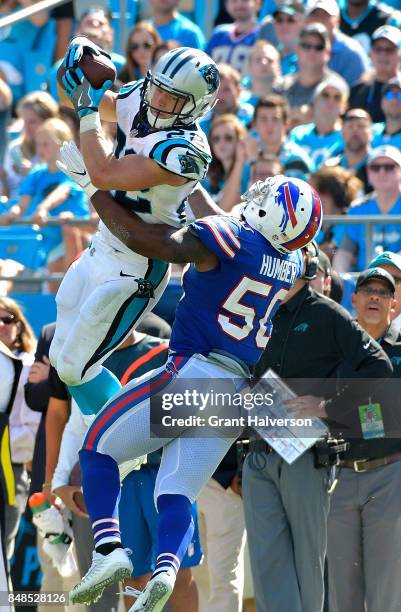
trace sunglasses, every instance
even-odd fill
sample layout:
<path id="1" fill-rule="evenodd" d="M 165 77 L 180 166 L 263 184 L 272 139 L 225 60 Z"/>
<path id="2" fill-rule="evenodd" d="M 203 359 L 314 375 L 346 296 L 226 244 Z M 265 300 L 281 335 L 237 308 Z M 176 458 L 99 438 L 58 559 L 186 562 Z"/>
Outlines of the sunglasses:
<path id="1" fill-rule="evenodd" d="M 372 48 L 372 52 L 380 54 L 381 53 L 385 54 L 390 55 L 394 54 L 397 50 L 397 48 L 395 47 L 387 47 L 377 46 L 373 46 Z"/>
<path id="2" fill-rule="evenodd" d="M 393 172 L 394 170 L 397 166 L 396 164 L 385 164 L 387 163 L 380 164 L 376 164 L 372 163 L 372 164 L 368 166 L 371 171 L 375 173 L 377 173 L 381 170 L 383 170 L 387 173 Z"/>
<path id="3" fill-rule="evenodd" d="M 308 51 L 312 50 L 320 52 L 324 50 L 325 48 L 326 47 L 322 44 L 315 44 L 304 42 L 300 42 L 299 45 L 302 49 Z"/>
<path id="4" fill-rule="evenodd" d="M 10 325 L 17 321 L 14 315 L 8 315 L 6 316 L 0 317 L 0 321 L 4 324 L 2 325 Z"/>
<path id="5" fill-rule="evenodd" d="M 147 49 L 145 50 L 149 50 L 151 49 L 153 45 L 151 43 L 147 42 L 142 42 L 144 43 L 131 43 L 130 48 L 132 51 L 136 51 L 140 48 Z"/>
<path id="6" fill-rule="evenodd" d="M 387 289 L 382 288 L 382 289 L 367 286 L 359 289 L 358 292 L 363 294 L 367 296 L 377 296 L 382 298 L 387 299 L 391 298 L 393 296 L 393 292 Z"/>
<path id="7" fill-rule="evenodd" d="M 282 24 L 286 23 L 287 24 L 293 24 L 297 21 L 294 18 L 290 17 L 277 16 L 275 19 L 275 23 Z"/>
<path id="8" fill-rule="evenodd" d="M 384 96 L 385 99 L 390 101 L 391 100 L 398 99 L 396 100 L 401 101 L 401 91 L 389 91 L 385 93 Z"/>
<path id="9" fill-rule="evenodd" d="M 330 100 L 328 99 L 333 100 L 337 102 L 341 101 L 342 97 L 341 94 L 331 94 L 327 92 L 324 91 L 320 94 L 323 99 Z"/>
<path id="10" fill-rule="evenodd" d="M 211 139 L 212 143 L 217 143 L 221 141 L 229 142 L 233 142 L 234 141 L 234 137 L 231 135 L 228 134 L 220 136 L 218 135 L 214 136 L 213 135 Z"/>

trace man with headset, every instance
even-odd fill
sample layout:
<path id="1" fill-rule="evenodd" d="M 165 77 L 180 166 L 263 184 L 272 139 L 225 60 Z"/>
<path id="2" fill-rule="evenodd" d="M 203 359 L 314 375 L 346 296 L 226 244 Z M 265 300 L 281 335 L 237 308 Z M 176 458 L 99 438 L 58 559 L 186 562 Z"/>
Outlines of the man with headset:
<path id="1" fill-rule="evenodd" d="M 306 452 L 290 466 L 261 439 L 252 442 L 243 469 L 243 499 L 256 601 L 258 612 L 281 612 L 286 609 L 295 612 L 322 612 L 324 600 L 324 567 L 326 552 L 331 467 L 316 468 L 314 449 Z M 341 362 L 347 362 L 355 376 L 371 380 L 391 377 L 392 367 L 387 355 L 350 316 L 340 305 L 311 289 L 308 283 L 317 276 L 319 264 L 317 245 L 310 245 L 304 252 L 305 267 L 303 276 L 295 284 L 273 318 L 273 330 L 271 338 L 254 372 L 259 378 L 269 367 L 286 380 L 298 396 L 287 407 L 299 415 L 328 417 L 334 421 L 336 413 L 347 397 L 347 387 L 336 382 L 336 372 Z"/>

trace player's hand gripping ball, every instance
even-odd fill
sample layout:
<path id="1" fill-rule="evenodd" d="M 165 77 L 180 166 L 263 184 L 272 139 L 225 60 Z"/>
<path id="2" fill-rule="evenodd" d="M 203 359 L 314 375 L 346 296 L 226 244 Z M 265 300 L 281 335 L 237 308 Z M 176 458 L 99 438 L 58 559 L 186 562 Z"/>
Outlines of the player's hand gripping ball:
<path id="1" fill-rule="evenodd" d="M 109 54 L 93 43 L 86 36 L 78 36 L 72 40 L 69 46 L 64 60 L 60 66 L 57 73 L 57 78 L 60 85 L 64 90 L 64 84 L 63 80 L 66 70 L 80 68 L 85 77 L 95 89 L 101 89 L 106 81 L 110 81 L 114 82 L 116 78 L 116 69 Z"/>
<path id="2" fill-rule="evenodd" d="M 94 114 L 98 112 L 100 104 L 105 93 L 111 86 L 116 75 L 116 71 L 109 55 L 85 37 L 77 37 L 70 43 L 61 68 L 58 72 L 58 77 L 61 81 L 62 88 L 71 101 L 79 117 L 80 121 L 89 119 L 93 120 Z"/>

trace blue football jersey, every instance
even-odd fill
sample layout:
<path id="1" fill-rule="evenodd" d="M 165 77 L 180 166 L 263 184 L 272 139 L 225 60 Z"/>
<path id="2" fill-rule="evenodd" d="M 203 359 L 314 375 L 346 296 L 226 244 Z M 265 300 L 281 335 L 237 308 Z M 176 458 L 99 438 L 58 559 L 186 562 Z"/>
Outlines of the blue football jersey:
<path id="1" fill-rule="evenodd" d="M 258 361 L 270 338 L 272 325 L 271 320 L 276 310 L 302 270 L 302 257 L 299 251 L 284 255 L 279 254 L 264 237 L 245 222 L 231 216 L 211 216 L 191 223 L 190 228 L 208 249 L 217 255 L 219 263 L 215 269 L 207 272 L 199 272 L 192 263 L 186 270 L 183 277 L 184 295 L 177 308 L 170 344 L 171 349 L 178 354 L 188 355 L 199 353 L 206 355 L 213 350 L 223 351 L 251 366 Z"/>
<path id="2" fill-rule="evenodd" d="M 257 26 L 250 31 L 242 34 L 236 34 L 233 24 L 223 24 L 215 28 L 209 41 L 206 48 L 206 52 L 211 56 L 216 63 L 222 63 L 229 64 L 240 72 L 242 76 L 246 75 L 248 56 L 251 48 L 255 43 L 257 39 L 259 30 L 259 26 Z"/>

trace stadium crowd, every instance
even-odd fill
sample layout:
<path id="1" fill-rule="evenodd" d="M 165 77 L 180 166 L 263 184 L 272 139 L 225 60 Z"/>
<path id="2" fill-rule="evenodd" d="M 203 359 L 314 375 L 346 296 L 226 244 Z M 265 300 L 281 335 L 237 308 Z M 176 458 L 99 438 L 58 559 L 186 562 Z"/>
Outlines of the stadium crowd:
<path id="1" fill-rule="evenodd" d="M 41 490 L 51 504 L 63 502 L 73 515 L 75 573 L 62 577 L 44 550 L 40 533 L 37 541 L 44 591 L 66 591 L 90 565 L 91 531 L 80 488 L 77 454 L 87 426 L 47 357 L 54 328 L 50 320 L 37 339 L 18 303 L 18 277 L 28 280 L 44 273 L 63 273 L 89 244 L 99 220 L 84 191 L 56 167 L 64 141 L 79 141 L 79 124 L 73 111 L 60 103 L 56 75 L 72 33 L 81 33 L 109 52 L 117 69 L 116 92 L 123 83 L 143 78 L 165 51 L 183 45 L 205 50 L 216 61 L 221 77 L 218 103 L 200 123 L 209 141 L 213 159 L 202 186 L 227 214 L 237 215 L 241 195 L 255 181 L 282 174 L 307 180 L 320 194 L 325 215 L 377 215 L 387 222 L 376 221 L 369 238 L 365 224 L 323 224 L 315 254 L 307 254 L 315 267 L 298 290 L 330 297 L 356 317 L 364 331 L 380 343 L 378 360 L 393 362 L 395 378 L 401 359 L 401 222 L 388 222 L 389 216 L 401 216 L 401 17 L 397 0 L 382 2 L 371 0 L 222 0 L 209 40 L 190 15 L 181 13 L 179 0 L 151 0 L 139 3 L 138 18 L 128 34 L 124 54 L 116 53 L 116 24 L 109 6 L 86 3 L 81 14 L 70 2 L 0 30 L 0 275 L 8 280 L 0 280 L 0 413 L 10 417 L 0 421 L 3 467 L 0 516 L 5 567 L 11 561 L 19 523 L 30 494 Z M 268 487 L 249 497 L 244 517 L 241 480 L 244 442 L 233 446 L 192 509 L 199 523 L 177 581 L 170 609 L 175 612 L 252 612 L 400 612 L 401 594 L 397 565 L 401 543 L 401 504 L 395 491 L 400 476 L 401 444 L 397 441 L 373 449 L 367 436 L 360 450 L 352 443 L 330 503 L 311 490 L 311 500 L 325 515 L 298 514 L 323 530 L 309 568 L 305 560 L 305 543 L 281 539 L 271 543 L 295 558 L 295 582 L 282 597 L 264 593 L 268 583 L 258 571 L 267 549 L 258 545 L 258 525 L 269 531 L 269 523 L 255 520 L 271 493 Z M 153 505 L 153 490 L 160 456 L 155 452 L 144 466 L 127 476 L 121 500 L 121 524 L 127 546 L 134 551 L 133 587 L 142 588 L 153 568 L 157 514 Z M 153 315 L 110 358 L 109 367 L 123 383 L 165 363 L 170 325 Z M 279 314 L 291 320 L 276 342 L 282 347 L 310 325 L 299 320 L 301 306 L 281 306 Z M 363 361 L 342 353 L 342 342 L 336 337 L 336 356 L 323 354 L 322 359 L 340 371 L 348 362 L 357 371 Z M 122 606 L 111 587 L 91 609 L 109 611 Z M 0 5 L 0 18 L 34 4 L 36 0 L 4 0 Z M 253 525 L 249 552 L 256 586 L 253 592 L 246 542 L 246 521 Z M 29 287 L 53 295 L 59 284 L 53 279 Z M 4 464 L 4 433 L 10 433 L 11 468 Z M 116 137 L 116 124 L 103 124 L 112 146 Z M 301 590 L 314 579 L 324 583 L 327 588 L 311 587 L 312 595 Z M 289 493 L 281 508 L 283 525 L 289 517 Z M 378 461 L 371 473 L 362 463 Z M 374 372 L 373 377 L 390 376 L 390 372 Z M 272 479 L 271 487 L 281 479 L 279 471 Z M 337 329 L 329 320 L 327 334 Z M 297 338 L 293 349 L 303 353 Z M 299 495 L 308 494 L 299 481 Z M 341 310 L 348 326 L 351 316 Z M 318 377 L 312 369 L 302 375 Z M 376 497 L 377 507 L 368 512 Z M 298 499 L 290 503 L 297 510 Z"/>

